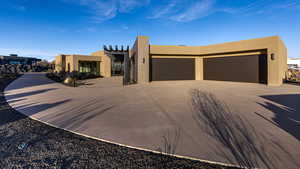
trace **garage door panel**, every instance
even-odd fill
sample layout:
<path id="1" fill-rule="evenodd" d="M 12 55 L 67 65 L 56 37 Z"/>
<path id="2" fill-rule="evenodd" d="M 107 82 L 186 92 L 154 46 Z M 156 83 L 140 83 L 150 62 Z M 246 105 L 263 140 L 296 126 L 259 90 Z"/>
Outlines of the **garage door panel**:
<path id="1" fill-rule="evenodd" d="M 226 57 L 212 58 L 208 58 L 204 59 L 203 65 L 204 75 L 204 80 L 209 80 L 230 81 L 243 82 L 262 83 L 266 83 L 266 76 L 267 71 L 266 66 L 266 55 L 249 55 L 247 56 L 238 56 Z"/>
<path id="2" fill-rule="evenodd" d="M 174 80 L 195 80 L 195 59 L 193 58 L 152 58 L 151 61 L 151 66 L 150 68 L 151 76 L 150 76 L 152 81 Z"/>

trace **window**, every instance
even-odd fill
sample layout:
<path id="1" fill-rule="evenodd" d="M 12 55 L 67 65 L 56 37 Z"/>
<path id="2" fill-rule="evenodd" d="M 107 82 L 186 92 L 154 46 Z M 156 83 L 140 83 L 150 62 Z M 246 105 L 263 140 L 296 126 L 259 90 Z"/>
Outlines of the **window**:
<path id="1" fill-rule="evenodd" d="M 70 72 L 70 63 L 68 63 L 68 72 Z"/>
<path id="2" fill-rule="evenodd" d="M 82 73 L 92 73 L 96 75 L 100 75 L 100 62 L 94 61 L 79 61 L 79 72 Z"/>

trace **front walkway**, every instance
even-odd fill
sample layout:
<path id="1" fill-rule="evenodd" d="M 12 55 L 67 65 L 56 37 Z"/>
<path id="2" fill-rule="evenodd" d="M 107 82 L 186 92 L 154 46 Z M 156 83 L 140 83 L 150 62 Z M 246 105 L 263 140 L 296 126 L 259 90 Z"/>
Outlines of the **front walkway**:
<path id="1" fill-rule="evenodd" d="M 10 84 L 5 91 L 6 98 L 10 105 L 20 112 L 27 115 L 52 124 L 59 127 L 107 140 L 123 144 L 155 150 L 163 149 L 165 143 L 163 138 L 170 138 L 171 145 L 175 134 L 180 135 L 176 154 L 199 158 L 207 160 L 223 162 L 227 163 L 233 159 L 228 150 L 213 138 L 209 136 L 199 127 L 195 121 L 191 105 L 191 89 L 198 89 L 209 91 L 228 104 L 233 110 L 251 123 L 260 132 L 268 134 L 270 139 L 274 139 L 295 159 L 300 158 L 300 133 L 299 129 L 300 125 L 300 86 L 286 84 L 280 87 L 270 87 L 259 84 L 209 81 L 185 81 L 155 82 L 144 85 L 134 85 L 123 87 L 119 77 L 89 80 L 88 84 L 77 88 L 68 87 L 54 82 L 45 77 L 43 73 L 28 73 Z M 282 153 L 281 165 L 294 165 L 288 160 L 290 156 Z M 219 154 L 223 151 L 227 157 Z"/>

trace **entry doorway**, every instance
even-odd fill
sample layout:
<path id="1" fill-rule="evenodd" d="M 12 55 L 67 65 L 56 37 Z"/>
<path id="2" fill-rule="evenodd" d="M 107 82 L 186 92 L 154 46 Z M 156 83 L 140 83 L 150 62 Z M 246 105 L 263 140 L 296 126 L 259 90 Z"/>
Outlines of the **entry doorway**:
<path id="1" fill-rule="evenodd" d="M 110 58 L 112 58 L 111 71 L 112 76 L 122 76 L 124 73 L 123 62 L 124 64 L 124 55 L 119 54 L 115 54 Z"/>

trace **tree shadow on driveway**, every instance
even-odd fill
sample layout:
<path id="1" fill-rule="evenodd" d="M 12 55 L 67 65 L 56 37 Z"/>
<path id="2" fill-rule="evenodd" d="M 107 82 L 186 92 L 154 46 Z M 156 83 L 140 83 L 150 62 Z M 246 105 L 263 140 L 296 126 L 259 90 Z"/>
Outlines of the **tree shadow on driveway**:
<path id="1" fill-rule="evenodd" d="M 54 90 L 56 90 L 59 88 L 50 88 L 48 89 L 36 90 L 28 92 L 24 92 L 16 94 L 7 94 L 6 96 L 6 100 L 7 98 L 8 102 L 11 102 L 9 101 L 15 99 L 19 99 L 21 98 L 30 96 L 40 94 Z"/>
<path id="2" fill-rule="evenodd" d="M 30 116 L 43 111 L 60 105 L 63 104 L 67 103 L 68 102 L 72 100 L 70 99 L 64 99 L 66 100 L 59 101 L 52 103 L 50 103 L 38 104 L 25 106 L 15 107 L 15 109 L 27 115 L 28 116 Z"/>
<path id="3" fill-rule="evenodd" d="M 295 137 L 299 142 L 300 138 L 300 94 L 286 94 L 282 95 L 267 95 L 259 96 L 267 100 L 269 100 L 263 103 L 258 103 L 258 104 L 274 113 L 274 117 L 272 118 L 273 122 L 273 124 L 279 127 L 287 132 L 291 135 Z M 277 103 L 283 106 L 279 106 L 273 103 Z M 259 114 L 259 116 L 261 116 L 262 117 L 263 116 Z"/>
<path id="4" fill-rule="evenodd" d="M 261 167 L 270 169 L 286 167 L 284 168 L 299 166 L 298 162 L 293 157 L 280 143 L 268 135 L 260 131 L 260 132 L 249 122 L 239 116 L 239 113 L 233 111 L 223 102 L 215 97 L 213 94 L 194 89 L 191 91 L 193 111 L 194 111 L 194 118 L 200 129 L 201 129 L 215 140 L 220 143 L 222 147 L 218 148 L 213 148 L 217 154 L 228 160 L 229 162 L 238 164 L 240 167 L 253 168 Z M 229 150 L 230 154 L 225 152 L 226 149 Z"/>
<path id="5" fill-rule="evenodd" d="M 20 120 L 32 115 L 40 112 L 57 106 L 65 103 L 71 101 L 71 99 L 67 99 L 60 101 L 58 101 L 53 103 L 49 103 L 41 104 L 37 102 L 39 101 L 23 105 L 17 106 L 13 108 L 8 104 L 11 103 L 9 104 L 15 103 L 26 100 L 26 97 L 44 93 L 54 90 L 58 89 L 56 88 L 51 88 L 49 89 L 45 89 L 27 92 L 17 93 L 19 94 L 12 94 L 4 96 L 3 92 L 1 92 L 0 101 L 1 101 L 0 110 L 1 119 L 0 122 L 0 126 L 5 125 L 5 124 Z M 25 114 L 13 113 L 17 115 L 12 115 L 13 111 L 16 111 L 13 109 L 16 109 L 20 112 L 24 113 Z"/>
<path id="6" fill-rule="evenodd" d="M 52 103 L 40 104 L 33 105 L 29 104 L 24 106 L 14 107 L 16 108 L 15 109 L 9 106 L 7 103 L 1 104 L 0 115 L 1 115 L 0 126 L 16 121 L 26 118 L 29 118 L 26 116 L 30 116 L 32 115 L 48 109 L 52 108 L 70 101 L 70 99 L 67 99 L 65 100 Z M 13 112 L 17 110 L 14 110 L 16 109 L 20 112 L 25 113 L 23 114 Z"/>
<path id="7" fill-rule="evenodd" d="M 86 122 L 104 114 L 113 108 L 114 106 L 110 105 L 112 106 L 101 107 L 103 106 L 101 105 L 98 106 L 93 108 L 86 107 L 86 109 L 82 110 L 79 112 L 77 112 L 66 119 L 64 119 L 61 123 L 60 127 L 65 128 L 72 130 L 75 130 L 83 126 Z M 97 123 L 93 123 L 92 125 L 97 125 Z M 91 125 L 90 123 L 89 125 Z"/>
<path id="8" fill-rule="evenodd" d="M 39 73 L 28 73 L 25 75 L 23 75 L 16 80 L 19 82 L 16 82 L 7 87 L 9 88 L 7 89 L 11 90 L 20 89 L 20 86 L 22 86 L 22 88 L 24 88 L 38 86 L 46 85 L 56 83 L 55 81 L 51 80 L 44 75 L 45 74 Z M 21 83 L 21 85 L 19 85 L 16 83 Z M 29 81 L 25 79 L 30 79 L 30 81 Z"/>

